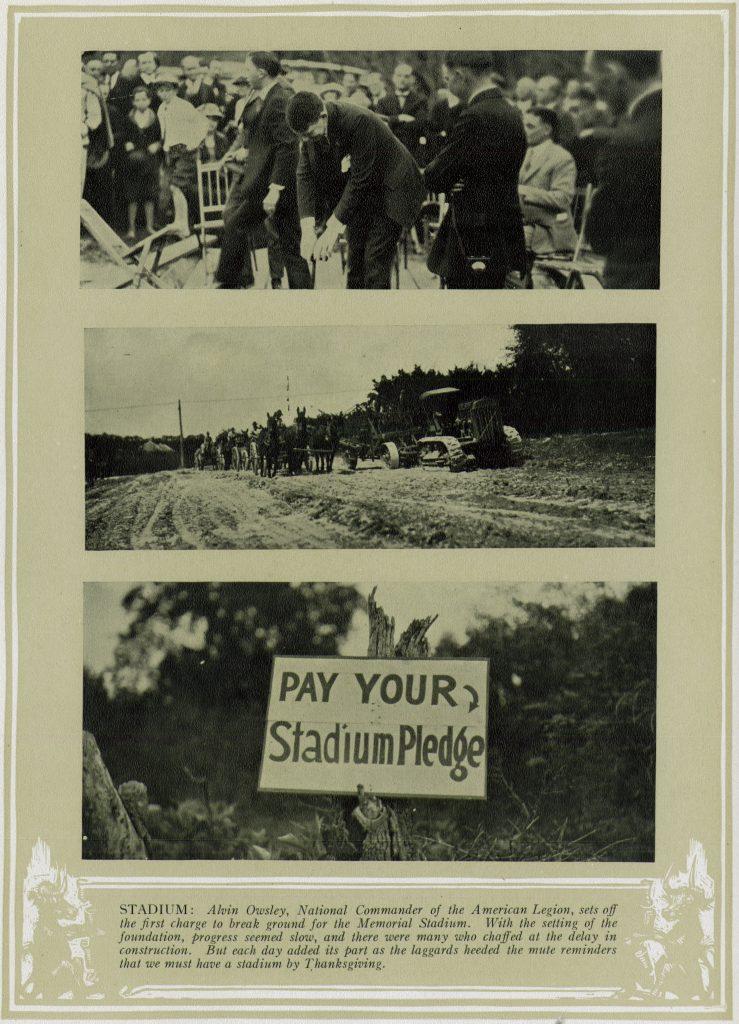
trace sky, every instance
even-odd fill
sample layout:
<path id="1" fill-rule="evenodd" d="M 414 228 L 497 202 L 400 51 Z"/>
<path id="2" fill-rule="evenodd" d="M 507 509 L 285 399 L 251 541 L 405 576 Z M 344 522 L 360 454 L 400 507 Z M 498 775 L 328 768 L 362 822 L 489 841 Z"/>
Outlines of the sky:
<path id="1" fill-rule="evenodd" d="M 289 423 L 298 404 L 307 406 L 308 414 L 346 410 L 367 397 L 373 379 L 418 365 L 443 372 L 470 363 L 493 369 L 506 359 L 506 349 L 514 342 L 512 329 L 504 326 L 426 327 L 351 326 L 274 328 L 270 327 L 202 330 L 164 329 L 91 329 L 85 332 L 85 432 L 153 437 L 178 434 L 177 399 L 182 401 L 184 434 L 215 433 L 230 426 L 241 428 L 255 420 L 263 423 L 267 412 L 280 408 L 287 414 L 289 376 Z"/>
<path id="2" fill-rule="evenodd" d="M 516 612 L 513 600 L 536 601 L 574 609 L 583 598 L 592 600 L 601 592 L 621 597 L 632 584 L 626 582 L 592 583 L 543 583 L 539 582 L 488 584 L 438 582 L 440 583 L 383 583 L 378 586 L 376 600 L 396 622 L 396 639 L 413 618 L 439 614 L 439 619 L 430 629 L 428 636 L 432 649 L 444 634 L 450 634 L 459 641 L 464 641 L 467 627 L 474 624 L 477 614 L 513 616 Z M 120 583 L 86 583 L 84 611 L 84 663 L 98 673 L 111 666 L 113 653 L 119 635 L 127 626 L 128 616 L 121 606 L 121 600 L 128 591 L 136 586 L 136 582 Z M 356 613 L 340 652 L 344 656 L 362 656 L 366 654 L 368 634 L 367 615 L 361 610 Z M 354 584 L 366 598 L 373 585 Z"/>

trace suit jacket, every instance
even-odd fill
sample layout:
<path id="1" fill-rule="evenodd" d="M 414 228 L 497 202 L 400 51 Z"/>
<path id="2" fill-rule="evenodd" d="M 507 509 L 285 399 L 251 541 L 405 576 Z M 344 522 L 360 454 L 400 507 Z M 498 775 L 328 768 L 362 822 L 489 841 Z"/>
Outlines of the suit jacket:
<path id="1" fill-rule="evenodd" d="M 275 83 L 266 95 L 257 114 L 249 124 L 248 137 L 248 155 L 243 167 L 243 172 L 234 188 L 238 190 L 238 202 L 247 218 L 261 222 L 264 218 L 262 203 L 271 183 L 283 186 L 278 209 L 286 214 L 296 210 L 296 174 L 298 158 L 298 140 L 287 125 L 285 114 L 286 105 L 292 93 L 280 83 Z"/>
<path id="2" fill-rule="evenodd" d="M 570 150 L 578 133 L 576 122 L 572 115 L 563 109 L 561 103 L 555 105 L 551 108 L 556 115 L 558 120 L 557 139 L 558 144 L 564 148 Z"/>
<path id="3" fill-rule="evenodd" d="M 498 88 L 490 88 L 474 96 L 455 121 L 448 143 L 425 170 L 426 186 L 431 192 L 445 192 L 452 202 L 435 240 L 428 262 L 430 270 L 448 278 L 458 275 L 466 257 L 486 255 L 495 267 L 524 271 L 526 264 L 526 250 L 521 209 L 518 194 L 518 176 L 527 148 L 520 111 L 508 104 Z M 452 187 L 462 182 L 461 190 L 451 195 Z"/>
<path id="4" fill-rule="evenodd" d="M 204 79 L 201 78 L 198 89 L 195 93 L 189 93 L 185 82 L 182 82 L 177 92 L 179 97 L 188 101 L 197 108 L 207 103 L 218 103 L 218 97 L 212 86 L 207 83 Z"/>
<path id="5" fill-rule="evenodd" d="M 616 128 L 601 152 L 598 170 L 599 187 L 595 193 L 586 228 L 586 236 L 595 252 L 606 256 L 605 283 L 607 287 L 630 288 L 659 288 L 661 197 L 662 89 L 646 95 Z"/>
<path id="6" fill-rule="evenodd" d="M 347 102 L 328 102 L 328 140 L 306 140 L 302 143 L 298 168 L 298 201 L 301 217 L 314 217 L 318 223 L 325 222 L 332 212 L 344 224 L 348 224 L 360 209 L 378 208 L 394 221 L 404 227 L 410 227 L 417 218 L 425 193 L 421 174 L 411 154 L 397 139 L 386 122 L 374 113 Z"/>
<path id="7" fill-rule="evenodd" d="M 214 136 L 215 146 L 213 155 L 208 147 L 205 140 L 200 144 L 198 154 L 201 162 L 206 163 L 215 160 L 219 160 L 225 155 L 229 148 L 227 139 L 223 133 L 216 131 Z"/>
<path id="8" fill-rule="evenodd" d="M 431 107 L 427 132 L 427 155 L 429 160 L 434 158 L 443 148 L 451 134 L 455 122 L 464 108 L 462 101 L 451 107 L 447 96 L 442 96 L 435 101 Z"/>
<path id="9" fill-rule="evenodd" d="M 386 120 L 393 132 L 418 162 L 425 162 L 421 159 L 425 155 L 426 145 L 422 146 L 420 142 L 421 137 L 426 137 L 429 114 L 427 100 L 417 92 L 411 91 L 407 96 L 402 109 L 396 93 L 387 94 L 378 101 L 375 111 Z M 412 116 L 415 120 L 411 122 L 399 121 L 400 113 Z"/>
<path id="10" fill-rule="evenodd" d="M 521 197 L 526 235 L 528 246 L 536 253 L 574 250 L 577 239 L 571 212 L 571 205 L 575 194 L 576 168 L 574 159 L 564 148 L 549 139 L 528 149 L 519 176 L 519 186 L 525 186 L 526 198 Z"/>

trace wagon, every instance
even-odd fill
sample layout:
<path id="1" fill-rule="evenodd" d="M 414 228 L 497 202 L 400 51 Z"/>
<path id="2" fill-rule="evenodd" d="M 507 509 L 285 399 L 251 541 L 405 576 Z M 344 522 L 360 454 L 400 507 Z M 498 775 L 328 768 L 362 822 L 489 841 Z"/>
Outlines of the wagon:
<path id="1" fill-rule="evenodd" d="M 196 451 L 194 457 L 194 461 L 195 467 L 199 470 L 204 470 L 208 465 L 215 469 L 221 470 L 225 469 L 225 460 L 223 452 L 219 447 L 214 445 L 207 451 L 202 444 Z"/>

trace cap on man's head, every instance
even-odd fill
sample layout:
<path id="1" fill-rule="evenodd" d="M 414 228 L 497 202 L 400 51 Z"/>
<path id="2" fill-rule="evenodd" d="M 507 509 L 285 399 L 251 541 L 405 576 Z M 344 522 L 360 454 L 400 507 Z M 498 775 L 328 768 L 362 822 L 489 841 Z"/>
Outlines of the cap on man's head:
<path id="1" fill-rule="evenodd" d="M 461 67 L 468 70 L 474 74 L 480 76 L 485 74 L 496 73 L 503 75 L 505 71 L 505 54 L 500 51 L 448 51 L 445 56 L 445 63 L 450 70 Z"/>
<path id="2" fill-rule="evenodd" d="M 197 108 L 199 112 L 205 116 L 205 117 L 220 120 L 222 115 L 218 106 L 214 103 L 206 103 Z"/>
<path id="3" fill-rule="evenodd" d="M 550 127 L 552 133 L 552 137 L 556 142 L 559 126 L 559 118 L 556 112 L 547 107 L 539 106 L 535 106 L 529 113 L 534 116 L 538 117 L 540 121 Z"/>
<path id="4" fill-rule="evenodd" d="M 165 87 L 177 88 L 180 81 L 179 77 L 175 72 L 168 70 L 160 70 L 157 74 L 155 81 L 156 88 Z"/>
<path id="5" fill-rule="evenodd" d="M 233 85 L 250 85 L 249 80 L 244 74 L 240 74 L 231 80 Z"/>

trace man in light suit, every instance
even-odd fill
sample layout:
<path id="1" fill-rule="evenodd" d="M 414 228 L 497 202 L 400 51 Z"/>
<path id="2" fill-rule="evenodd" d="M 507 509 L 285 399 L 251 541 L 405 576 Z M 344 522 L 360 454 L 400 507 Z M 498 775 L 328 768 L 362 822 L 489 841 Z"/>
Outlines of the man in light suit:
<path id="1" fill-rule="evenodd" d="M 528 146 L 519 177 L 519 195 L 523 209 L 524 229 L 528 248 L 538 253 L 573 251 L 577 240 L 571 212 L 571 205 L 575 194 L 576 168 L 573 156 L 555 142 L 558 123 L 557 115 L 549 108 L 535 107 L 524 116 L 524 125 Z"/>
<path id="2" fill-rule="evenodd" d="M 370 111 L 348 102 L 324 102 L 312 92 L 297 92 L 287 105 L 287 122 L 302 141 L 297 178 L 304 255 L 316 259 L 328 259 L 340 234 L 345 230 L 348 248 L 347 288 L 359 289 L 389 289 L 393 259 L 403 229 L 411 226 L 417 217 L 425 194 L 421 174 L 413 158 L 382 118 Z"/>

